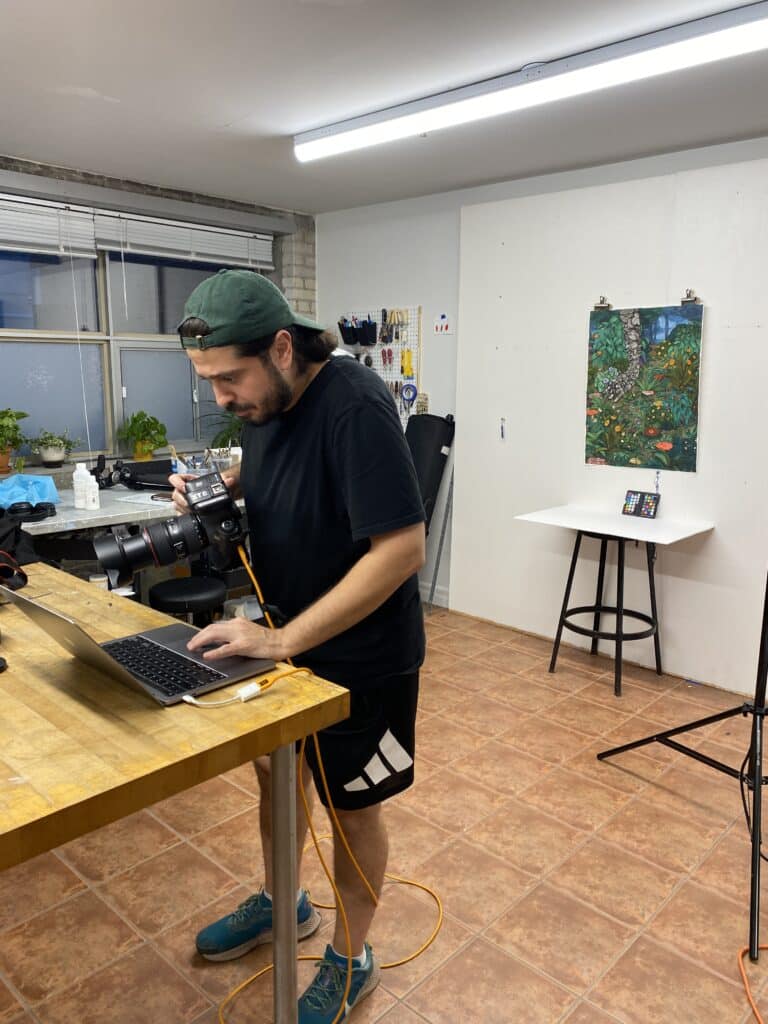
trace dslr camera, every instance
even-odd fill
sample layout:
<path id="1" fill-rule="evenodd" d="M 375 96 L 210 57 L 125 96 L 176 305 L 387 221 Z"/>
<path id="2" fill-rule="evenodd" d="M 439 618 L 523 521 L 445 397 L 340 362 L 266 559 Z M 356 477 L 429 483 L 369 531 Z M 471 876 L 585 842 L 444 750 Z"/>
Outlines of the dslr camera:
<path id="1" fill-rule="evenodd" d="M 109 533 L 94 539 L 94 551 L 113 588 L 128 579 L 133 571 L 150 565 L 163 566 L 183 558 L 196 555 L 211 545 L 223 548 L 240 543 L 246 534 L 241 511 L 232 498 L 220 474 L 216 470 L 187 481 L 185 494 L 189 507 L 188 513 L 145 526 L 114 526 Z"/>

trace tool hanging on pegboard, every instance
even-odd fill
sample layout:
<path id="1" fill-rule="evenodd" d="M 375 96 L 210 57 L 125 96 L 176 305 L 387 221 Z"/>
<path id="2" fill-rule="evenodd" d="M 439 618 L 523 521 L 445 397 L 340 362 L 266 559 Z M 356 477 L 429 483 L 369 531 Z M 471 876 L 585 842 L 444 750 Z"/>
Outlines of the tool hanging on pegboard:
<path id="1" fill-rule="evenodd" d="M 425 403 L 419 403 L 422 326 L 422 308 L 418 307 L 381 308 L 377 313 L 349 312 L 339 318 L 338 326 L 344 345 L 355 357 L 384 381 L 393 397 L 404 429 L 414 406 L 421 412 Z M 404 390 L 408 383 L 414 390 L 412 398 L 410 390 Z"/>

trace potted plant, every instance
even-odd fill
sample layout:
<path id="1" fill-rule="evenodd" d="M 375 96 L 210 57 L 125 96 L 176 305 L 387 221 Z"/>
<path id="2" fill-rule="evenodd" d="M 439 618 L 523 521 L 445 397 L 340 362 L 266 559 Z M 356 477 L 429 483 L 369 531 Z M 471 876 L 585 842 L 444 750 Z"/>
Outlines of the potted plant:
<path id="1" fill-rule="evenodd" d="M 37 436 L 26 439 L 33 452 L 40 455 L 44 466 L 51 468 L 61 465 L 77 445 L 81 443 L 80 438 L 73 439 L 69 437 L 67 428 L 61 434 L 46 430 L 41 430 Z"/>
<path id="2" fill-rule="evenodd" d="M 9 473 L 11 452 L 22 445 L 26 441 L 19 425 L 19 420 L 28 417 L 28 413 L 8 408 L 0 409 L 0 475 Z"/>
<path id="3" fill-rule="evenodd" d="M 117 432 L 118 437 L 121 441 L 132 444 L 133 450 L 133 457 L 135 461 L 144 461 L 149 460 L 156 449 L 168 444 L 166 426 L 155 417 L 140 409 L 127 418 Z"/>

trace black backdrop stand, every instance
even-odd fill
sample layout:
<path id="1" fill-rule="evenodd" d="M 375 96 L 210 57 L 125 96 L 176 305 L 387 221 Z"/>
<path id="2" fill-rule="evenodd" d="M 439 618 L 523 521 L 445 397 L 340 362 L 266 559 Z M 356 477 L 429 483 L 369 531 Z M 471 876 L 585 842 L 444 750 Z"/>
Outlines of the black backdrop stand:
<path id="1" fill-rule="evenodd" d="M 751 871 L 749 949 L 750 960 L 757 963 L 759 956 L 759 927 L 762 805 L 762 787 L 768 780 L 763 774 L 763 725 L 766 712 L 766 678 L 768 674 L 768 584 L 767 580 L 763 609 L 763 614 L 756 683 L 753 701 L 713 715 L 598 753 L 597 758 L 601 760 L 656 742 L 671 748 L 737 780 L 743 780 L 752 792 L 751 833 Z M 734 768 L 676 741 L 673 737 L 735 716 L 752 714 L 751 737 L 746 775 Z"/>

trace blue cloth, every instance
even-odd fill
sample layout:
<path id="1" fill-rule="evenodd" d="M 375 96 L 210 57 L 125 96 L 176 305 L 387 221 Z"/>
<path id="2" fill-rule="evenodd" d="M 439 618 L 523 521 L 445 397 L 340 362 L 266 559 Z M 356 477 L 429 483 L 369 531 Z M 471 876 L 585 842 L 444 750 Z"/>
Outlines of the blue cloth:
<path id="1" fill-rule="evenodd" d="M 36 504 L 44 501 L 58 504 L 61 500 L 52 478 L 45 476 L 38 476 L 15 474 L 0 482 L 0 507 L 6 508 L 15 502 L 26 501 Z"/>

